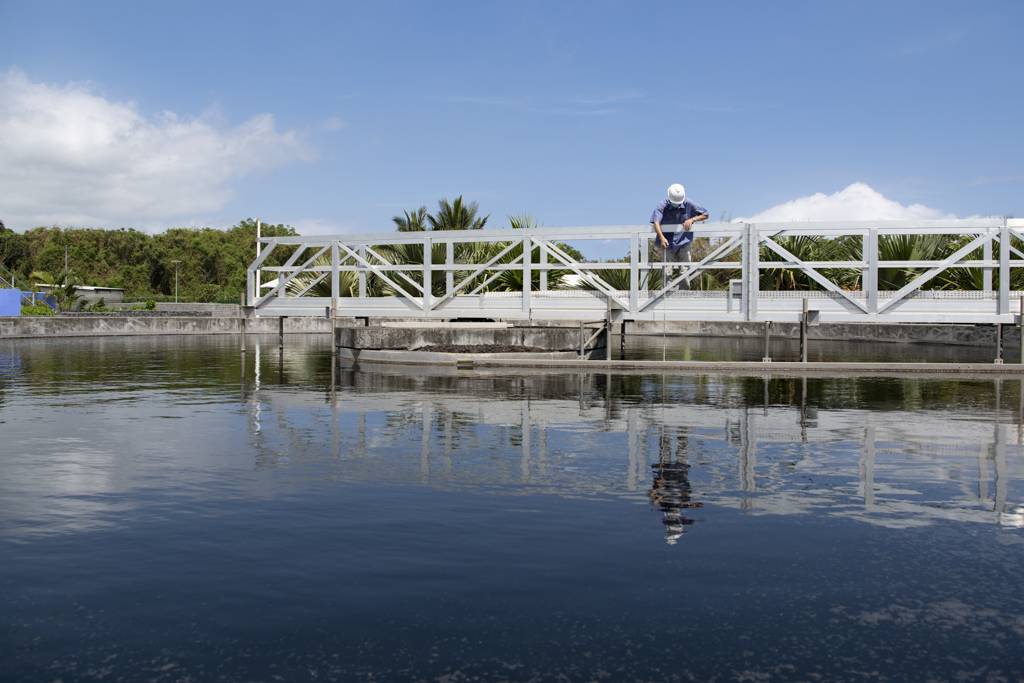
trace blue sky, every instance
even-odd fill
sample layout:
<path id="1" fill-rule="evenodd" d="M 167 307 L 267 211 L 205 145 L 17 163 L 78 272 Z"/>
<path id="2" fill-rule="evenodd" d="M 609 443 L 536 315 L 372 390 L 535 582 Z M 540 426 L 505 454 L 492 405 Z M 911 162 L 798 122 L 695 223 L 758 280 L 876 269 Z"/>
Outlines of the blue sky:
<path id="1" fill-rule="evenodd" d="M 181 225 L 224 227 L 251 216 L 294 225 L 303 233 L 390 231 L 392 215 L 448 196 L 477 201 L 498 228 L 509 214 L 529 213 L 548 226 L 644 224 L 669 184 L 680 181 L 713 218 L 788 215 L 795 220 L 829 217 L 830 201 L 855 217 L 875 217 L 882 207 L 921 216 L 1024 215 L 1022 106 L 1024 2 L 669 2 L 83 3 L 5 1 L 0 7 L 0 219 L 18 231 L 41 224 L 154 230 Z M 799 203 L 817 193 L 817 204 Z"/>

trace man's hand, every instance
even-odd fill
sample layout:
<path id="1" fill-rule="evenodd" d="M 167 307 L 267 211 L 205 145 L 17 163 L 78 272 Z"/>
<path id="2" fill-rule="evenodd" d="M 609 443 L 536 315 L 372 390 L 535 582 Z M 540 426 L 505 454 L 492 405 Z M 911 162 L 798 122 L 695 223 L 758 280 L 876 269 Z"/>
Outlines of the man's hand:
<path id="1" fill-rule="evenodd" d="M 705 220 L 709 217 L 706 214 L 698 216 L 689 219 L 684 222 L 683 226 L 686 231 L 691 231 L 692 227 L 695 222 L 700 222 Z"/>
<path id="2" fill-rule="evenodd" d="M 661 243 L 662 249 L 667 249 L 669 244 L 667 238 L 662 235 L 661 238 Z"/>

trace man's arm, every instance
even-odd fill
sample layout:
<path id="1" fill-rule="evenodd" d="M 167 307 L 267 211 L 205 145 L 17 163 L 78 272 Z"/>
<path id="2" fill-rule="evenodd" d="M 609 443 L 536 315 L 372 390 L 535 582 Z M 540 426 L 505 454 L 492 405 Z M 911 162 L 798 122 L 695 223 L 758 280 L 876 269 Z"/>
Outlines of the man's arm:
<path id="1" fill-rule="evenodd" d="M 662 232 L 660 222 L 654 220 L 653 224 L 657 233 L 661 243 L 662 249 L 666 249 L 668 246 L 668 241 Z"/>
<path id="2" fill-rule="evenodd" d="M 703 214 L 687 220 L 684 224 L 684 228 L 686 231 L 690 231 L 694 223 L 704 221 L 708 219 L 708 214 Z M 660 235 L 660 228 L 658 231 Z"/>

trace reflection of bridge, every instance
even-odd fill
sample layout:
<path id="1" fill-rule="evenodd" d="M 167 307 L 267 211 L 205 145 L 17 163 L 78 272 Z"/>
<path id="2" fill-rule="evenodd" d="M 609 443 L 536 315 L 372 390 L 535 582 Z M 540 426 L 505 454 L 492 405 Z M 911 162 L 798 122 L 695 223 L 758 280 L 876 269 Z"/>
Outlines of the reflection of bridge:
<path id="1" fill-rule="evenodd" d="M 647 259 L 654 230 L 649 226 L 622 226 L 379 233 L 314 238 L 296 237 L 260 237 L 260 253 L 248 270 L 247 302 L 257 316 L 361 316 L 579 320 L 603 317 L 608 309 L 615 320 L 800 321 L 805 298 L 826 322 L 1014 323 L 1021 292 L 1010 290 L 1011 269 L 1024 266 L 1024 219 L 972 219 L 962 220 L 853 223 L 711 224 L 696 233 L 714 240 L 712 252 L 658 290 L 648 289 L 648 274 L 668 264 Z M 879 254 L 879 239 L 888 236 L 933 236 L 967 236 L 961 248 L 940 260 L 884 261 Z M 793 253 L 793 243 L 784 238 L 844 239 L 857 245 L 854 260 L 807 261 Z M 623 263 L 582 263 L 570 257 L 559 243 L 620 240 L 630 259 Z M 764 292 L 759 289 L 760 271 L 781 268 L 802 272 L 822 288 L 818 292 Z M 920 289 L 940 274 L 954 268 L 969 268 L 980 274 L 980 291 L 936 291 Z M 718 269 L 736 273 L 729 291 L 673 291 L 682 280 L 692 281 L 702 273 Z M 886 292 L 882 269 L 913 269 L 914 274 L 904 287 Z M 588 283 L 594 291 L 556 290 L 548 275 L 553 271 L 570 274 L 577 282 Z M 825 276 L 825 270 L 853 272 L 863 285 L 860 291 L 847 291 Z M 621 271 L 629 289 L 614 289 L 597 274 L 608 269 Z M 510 273 L 518 291 L 487 292 L 496 278 Z M 385 297 L 368 295 L 368 277 L 387 284 L 396 295 Z M 279 248 L 296 248 L 282 266 L 265 266 L 266 259 Z M 494 244 L 481 258 L 464 257 L 466 244 Z M 389 255 L 399 250 L 419 256 L 422 263 L 410 263 Z M 354 279 L 353 296 L 342 296 L 341 278 Z M 308 296 L 321 282 L 329 284 L 331 296 Z M 760 261 L 763 248 L 779 260 Z M 266 273 L 273 275 L 272 285 L 261 284 Z"/>
<path id="2" fill-rule="evenodd" d="M 299 476 L 437 487 L 508 494 L 545 493 L 567 496 L 615 495 L 646 501 L 652 485 L 652 465 L 670 458 L 689 463 L 693 499 L 746 509 L 753 514 L 798 514 L 817 510 L 888 526 L 910 526 L 951 519 L 1024 527 L 1024 448 L 1019 414 L 970 415 L 936 411 L 892 412 L 814 408 L 813 401 L 796 406 L 744 405 L 743 385 L 760 379 L 725 377 L 670 378 L 669 399 L 641 402 L 612 390 L 615 376 L 596 374 L 526 375 L 442 374 L 412 369 L 384 374 L 341 368 L 341 383 L 330 391 L 282 390 L 256 382 L 244 395 L 259 467 L 296 469 Z M 1005 382 L 993 380 L 997 393 Z"/>

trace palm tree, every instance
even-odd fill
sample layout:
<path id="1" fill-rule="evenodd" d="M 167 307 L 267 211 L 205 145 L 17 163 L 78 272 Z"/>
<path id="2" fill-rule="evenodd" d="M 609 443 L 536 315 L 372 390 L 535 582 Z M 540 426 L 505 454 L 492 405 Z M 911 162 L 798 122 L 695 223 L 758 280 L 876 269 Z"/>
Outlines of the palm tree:
<path id="1" fill-rule="evenodd" d="M 402 232 L 425 231 L 427 228 L 426 224 L 427 218 L 427 210 L 426 206 L 421 206 L 410 214 L 407 210 L 403 209 L 404 217 L 395 215 L 392 219 L 395 224 L 398 232 Z"/>
<path id="2" fill-rule="evenodd" d="M 67 269 L 59 273 L 48 273 L 40 271 L 33 271 L 30 275 L 30 279 L 38 283 L 49 285 L 49 292 L 54 298 L 60 311 L 70 311 L 81 297 L 77 292 L 78 288 L 78 280 L 73 270 Z"/>
<path id="3" fill-rule="evenodd" d="M 436 215 L 427 215 L 426 217 L 433 230 L 453 230 L 482 229 L 491 215 L 477 218 L 479 207 L 477 202 L 464 203 L 461 195 L 451 202 L 445 198 L 439 201 L 439 208 Z"/>

